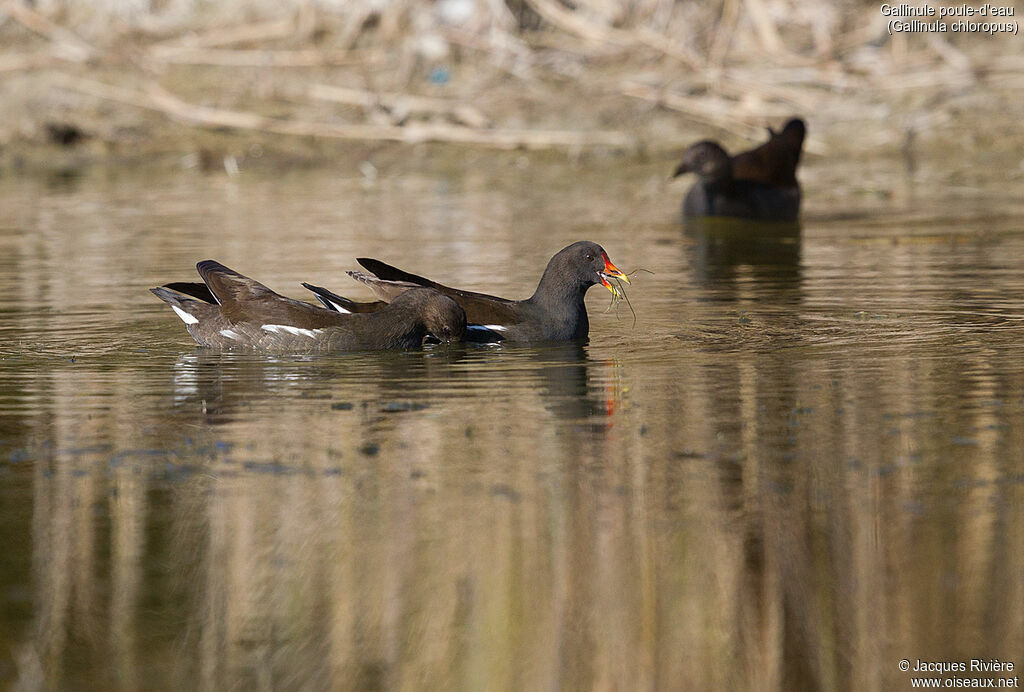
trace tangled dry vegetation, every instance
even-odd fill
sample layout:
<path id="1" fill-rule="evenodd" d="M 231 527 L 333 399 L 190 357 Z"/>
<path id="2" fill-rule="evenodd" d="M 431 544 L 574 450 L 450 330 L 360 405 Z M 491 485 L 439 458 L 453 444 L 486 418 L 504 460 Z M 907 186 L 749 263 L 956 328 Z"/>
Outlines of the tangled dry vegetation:
<path id="1" fill-rule="evenodd" d="M 72 147 L 86 141 L 99 154 L 161 151 L 212 133 L 276 143 L 300 140 L 313 150 L 327 142 L 442 142 L 484 147 L 647 152 L 675 149 L 698 134 L 757 139 L 765 125 L 799 113 L 811 122 L 810 152 L 897 150 L 932 138 L 938 142 L 969 112 L 1019 122 L 1024 63 L 1019 36 L 888 34 L 877 2 L 806 3 L 800 0 L 457 0 L 257 0 L 213 3 L 181 0 L 7 0 L 0 7 L 0 145 L 8 149 L 48 142 Z M 974 150 L 990 145 L 982 132 L 968 143 Z"/>

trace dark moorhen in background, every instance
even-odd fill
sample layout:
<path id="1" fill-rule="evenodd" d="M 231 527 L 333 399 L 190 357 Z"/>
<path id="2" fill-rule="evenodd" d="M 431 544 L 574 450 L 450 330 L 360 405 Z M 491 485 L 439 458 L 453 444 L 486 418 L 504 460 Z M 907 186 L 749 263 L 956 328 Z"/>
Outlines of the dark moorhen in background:
<path id="1" fill-rule="evenodd" d="M 200 345 L 217 348 L 239 348 L 267 351 L 331 352 L 420 347 L 425 341 L 446 342 L 460 340 L 464 335 L 466 323 L 465 313 L 456 302 L 437 291 L 428 289 L 410 290 L 380 310 L 367 314 L 345 314 L 281 296 L 265 286 L 212 260 L 197 263 L 197 270 L 205 283 L 174 283 L 150 290 L 170 306 L 185 323 L 189 332 Z"/>
<path id="2" fill-rule="evenodd" d="M 730 157 L 717 142 L 705 140 L 692 145 L 684 152 L 683 160 L 672 177 L 677 177 L 685 173 L 695 173 L 699 179 L 688 192 L 683 203 L 683 218 L 716 216 L 741 218 L 766 221 L 795 221 L 799 215 L 801 192 L 796 173 L 806 132 L 804 121 L 797 118 L 789 121 L 779 133 L 769 129 L 770 140 L 755 148 Z"/>
<path id="3" fill-rule="evenodd" d="M 517 301 L 448 287 L 420 276 L 409 273 L 375 259 L 357 258 L 358 262 L 373 274 L 350 270 L 349 275 L 368 286 L 382 300 L 369 303 L 356 303 L 323 288 L 304 283 L 328 308 L 349 312 L 364 312 L 377 310 L 413 287 L 430 287 L 452 298 L 466 311 L 468 323 L 466 340 L 480 342 L 514 341 L 519 342 L 585 340 L 589 333 L 589 322 L 584 301 L 587 290 L 595 284 L 602 284 L 618 297 L 620 292 L 607 280 L 613 278 L 629 282 L 629 278 L 613 265 L 600 245 L 587 241 L 579 241 L 559 251 L 549 262 L 534 294 L 528 299 Z"/>

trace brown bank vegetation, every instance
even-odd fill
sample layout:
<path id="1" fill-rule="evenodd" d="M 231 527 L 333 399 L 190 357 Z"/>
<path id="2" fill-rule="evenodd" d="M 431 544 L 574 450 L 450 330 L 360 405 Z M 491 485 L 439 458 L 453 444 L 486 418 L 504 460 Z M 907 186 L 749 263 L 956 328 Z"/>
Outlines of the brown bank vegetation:
<path id="1" fill-rule="evenodd" d="M 709 3 L 673 0 L 574 0 L 308 1 L 304 0 L 197 3 L 180 0 L 8 0 L 0 4 L 0 163 L 4 168 L 86 161 L 157 162 L 233 170 L 258 161 L 319 161 L 428 142 L 485 148 L 666 155 L 698 136 L 716 136 L 736 145 L 762 136 L 763 128 L 797 112 L 810 121 L 810 154 L 912 156 L 937 152 L 953 156 L 1005 149 L 1021 115 L 1024 62 L 1019 35 L 917 31 L 891 34 L 879 2 L 806 3 L 795 0 L 725 0 Z M 68 151 L 54 158 L 54 145 Z"/>

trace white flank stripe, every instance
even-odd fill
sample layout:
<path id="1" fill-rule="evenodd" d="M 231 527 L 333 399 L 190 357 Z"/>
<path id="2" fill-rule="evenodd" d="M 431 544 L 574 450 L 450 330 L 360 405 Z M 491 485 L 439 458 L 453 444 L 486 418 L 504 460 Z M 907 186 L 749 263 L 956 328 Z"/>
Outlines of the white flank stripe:
<path id="1" fill-rule="evenodd" d="M 172 308 L 183 321 L 187 325 L 197 324 L 199 320 L 189 313 L 178 307 L 174 305 L 171 305 Z"/>
<path id="2" fill-rule="evenodd" d="M 339 304 L 329 300 L 328 301 L 332 307 L 340 313 L 346 314 L 350 314 L 350 311 Z"/>
<path id="3" fill-rule="evenodd" d="M 292 334 L 298 336 L 304 336 L 310 338 L 312 338 L 321 331 L 320 329 L 311 330 L 288 325 L 265 324 L 261 326 L 262 330 L 274 333 L 279 333 L 283 332 Z"/>
<path id="4" fill-rule="evenodd" d="M 223 336 L 235 340 L 242 340 L 242 337 L 237 333 L 230 329 L 222 329 L 219 333 Z"/>
<path id="5" fill-rule="evenodd" d="M 502 332 L 507 331 L 507 327 L 500 325 L 467 325 L 467 333 L 474 333 L 490 337 L 486 343 L 491 343 L 495 344 L 500 343 L 503 339 L 498 335 Z"/>

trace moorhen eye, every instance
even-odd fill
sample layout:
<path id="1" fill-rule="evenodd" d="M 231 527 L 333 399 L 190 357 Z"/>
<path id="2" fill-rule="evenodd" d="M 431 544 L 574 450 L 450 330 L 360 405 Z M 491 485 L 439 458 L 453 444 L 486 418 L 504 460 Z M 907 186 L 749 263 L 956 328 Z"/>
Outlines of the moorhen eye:
<path id="1" fill-rule="evenodd" d="M 589 262 L 593 261 L 593 255 L 588 253 L 585 257 L 585 259 L 588 263 Z"/>

